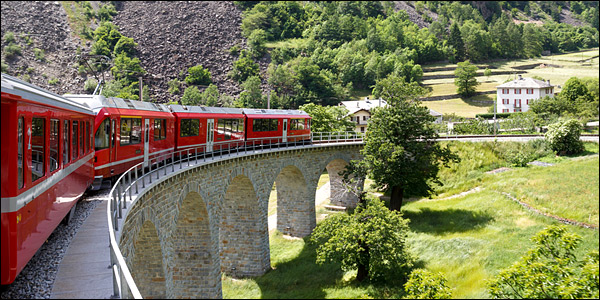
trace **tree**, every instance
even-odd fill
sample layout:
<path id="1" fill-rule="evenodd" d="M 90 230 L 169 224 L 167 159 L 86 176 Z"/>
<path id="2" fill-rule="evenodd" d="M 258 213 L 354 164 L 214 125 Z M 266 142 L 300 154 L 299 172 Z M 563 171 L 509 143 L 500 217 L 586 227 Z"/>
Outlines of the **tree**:
<path id="1" fill-rule="evenodd" d="M 455 51 L 456 51 L 455 58 L 458 62 L 463 60 L 465 56 L 464 47 L 464 43 L 462 39 L 460 30 L 458 26 L 457 22 L 453 22 L 450 28 L 450 32 L 449 39 L 448 41 L 450 45 L 454 47 Z"/>
<path id="2" fill-rule="evenodd" d="M 422 269 L 417 269 L 412 271 L 407 282 L 404 287 L 407 294 L 405 298 L 412 299 L 451 299 L 451 289 L 446 285 L 447 279 L 440 273 L 435 274 L 429 271 Z"/>
<path id="3" fill-rule="evenodd" d="M 480 84 L 476 78 L 476 71 L 478 70 L 478 66 L 472 65 L 468 60 L 457 64 L 458 66 L 455 71 L 455 84 L 458 88 L 457 93 L 464 97 L 468 97 L 474 95 L 476 91 L 476 86 Z"/>
<path id="4" fill-rule="evenodd" d="M 355 127 L 354 123 L 349 120 L 348 115 L 348 110 L 342 106 L 323 106 L 312 103 L 308 103 L 299 107 L 299 109 L 308 113 L 311 117 L 311 131 L 316 132 L 339 132 L 352 131 Z"/>
<path id="5" fill-rule="evenodd" d="M 583 143 L 580 139 L 580 133 L 583 128 L 579 121 L 572 119 L 557 122 L 549 125 L 548 130 L 545 134 L 545 139 L 549 141 L 550 147 L 560 155 L 564 155 L 577 154 L 584 151 Z"/>
<path id="6" fill-rule="evenodd" d="M 373 91 L 374 97 L 380 97 L 388 102 L 388 106 L 374 109 L 369 124 L 364 147 L 361 151 L 364 159 L 360 161 L 351 161 L 358 168 L 362 168 L 375 182 L 377 187 L 386 190 L 391 190 L 390 209 L 395 210 L 400 210 L 404 195 L 427 195 L 432 192 L 431 183 L 440 183 L 437 179 L 437 174 L 441 164 L 446 165 L 451 161 L 457 161 L 458 157 L 452 153 L 447 147 L 443 148 L 436 142 L 437 134 L 433 125 L 434 117 L 430 115 L 429 110 L 416 99 L 425 94 L 425 90 L 415 82 L 406 83 L 403 78 L 391 75 L 386 78 L 378 81 Z"/>
<path id="7" fill-rule="evenodd" d="M 492 71 L 488 68 L 486 66 L 486 69 L 484 71 L 484 77 L 485 75 L 488 79 L 489 82 L 489 78 L 492 74 Z"/>
<path id="8" fill-rule="evenodd" d="M 310 242 L 317 244 L 317 263 L 322 264 L 326 262 L 339 262 L 343 271 L 358 269 L 356 280 L 360 282 L 367 278 L 373 281 L 384 280 L 404 279 L 412 267 L 415 260 L 413 256 L 408 250 L 406 242 L 409 220 L 402 218 L 402 213 L 398 211 L 391 211 L 387 209 L 381 200 L 371 197 L 366 203 L 359 205 L 352 215 L 344 214 L 337 214 L 327 218 L 317 225 L 310 238 Z"/>
<path id="9" fill-rule="evenodd" d="M 190 74 L 185 78 L 185 82 L 188 84 L 193 85 L 208 85 L 212 82 L 211 75 L 210 71 L 206 69 L 201 65 L 197 65 L 192 67 L 191 66 L 188 70 L 188 74 Z"/>
<path id="10" fill-rule="evenodd" d="M 266 97 L 263 97 L 262 92 L 260 86 L 261 82 L 258 76 L 252 76 L 242 83 L 243 90 L 237 102 L 235 103 L 236 107 L 245 108 L 266 108 Z"/>
<path id="11" fill-rule="evenodd" d="M 599 294 L 599 285 L 598 281 L 599 275 L 599 254 L 597 250 L 591 251 L 582 261 L 576 261 L 575 250 L 582 239 L 579 235 L 567 232 L 566 226 L 552 225 L 537 233 L 531 240 L 536 244 L 520 260 L 508 268 L 501 271 L 493 280 L 488 283 L 488 291 L 493 298 L 564 299 L 580 299 L 585 298 L 598 299 Z"/>

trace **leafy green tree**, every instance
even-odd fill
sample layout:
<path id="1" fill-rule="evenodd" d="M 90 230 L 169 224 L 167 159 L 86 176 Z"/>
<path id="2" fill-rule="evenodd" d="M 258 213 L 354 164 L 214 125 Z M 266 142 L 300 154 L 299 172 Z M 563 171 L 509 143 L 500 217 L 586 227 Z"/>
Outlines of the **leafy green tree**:
<path id="1" fill-rule="evenodd" d="M 450 45 L 454 48 L 456 52 L 455 55 L 455 60 L 460 61 L 464 60 L 465 56 L 464 48 L 464 44 L 459 27 L 458 26 L 457 22 L 453 22 L 450 28 L 450 33 L 448 41 Z"/>
<path id="2" fill-rule="evenodd" d="M 263 97 L 262 92 L 260 86 L 261 82 L 258 76 L 252 76 L 242 83 L 243 92 L 242 91 L 238 100 L 235 105 L 241 108 L 267 108 L 266 97 Z"/>
<path id="3" fill-rule="evenodd" d="M 599 255 L 597 250 L 591 252 L 582 260 L 578 261 L 575 254 L 575 250 L 581 241 L 581 237 L 576 234 L 567 232 L 566 226 L 552 225 L 537 233 L 531 240 L 536 244 L 520 260 L 508 268 L 503 270 L 492 280 L 488 284 L 488 291 L 493 298 L 525 299 L 581 299 L 585 298 L 598 299 L 599 293 Z"/>
<path id="4" fill-rule="evenodd" d="M 389 211 L 381 200 L 372 197 L 364 204 L 359 205 L 353 214 L 337 214 L 327 218 L 317 225 L 310 238 L 310 242 L 317 244 L 317 263 L 322 264 L 328 262 L 339 262 L 343 271 L 358 270 L 356 280 L 360 282 L 368 278 L 372 281 L 393 280 L 404 280 L 415 262 L 414 256 L 409 252 L 407 242 L 408 224 L 409 220 L 402 218 L 402 213 L 398 211 Z"/>
<path id="5" fill-rule="evenodd" d="M 484 77 L 485 75 L 488 79 L 489 82 L 489 78 L 492 74 L 492 71 L 486 67 L 486 69 L 484 71 Z"/>
<path id="6" fill-rule="evenodd" d="M 234 61 L 233 68 L 230 72 L 229 76 L 233 79 L 241 83 L 247 80 L 251 76 L 257 76 L 259 73 L 259 65 L 252 59 L 250 54 L 246 50 L 242 50 L 238 60 Z"/>
<path id="7" fill-rule="evenodd" d="M 125 53 L 130 56 L 133 56 L 135 52 L 135 48 L 138 44 L 134 42 L 133 38 L 129 38 L 125 36 L 121 36 L 121 37 L 117 42 L 115 45 L 114 50 L 114 54 L 115 58 L 118 54 L 123 53 Z"/>
<path id="8" fill-rule="evenodd" d="M 212 84 L 210 84 L 201 95 L 201 103 L 207 106 L 212 107 L 216 107 L 218 104 L 220 97 L 219 91 L 216 85 Z"/>
<path id="9" fill-rule="evenodd" d="M 440 273 L 435 274 L 425 269 L 417 269 L 410 272 L 409 278 L 404 287 L 407 294 L 405 297 L 409 299 L 450 299 L 452 295 L 451 290 L 447 285 L 447 281 L 444 276 Z"/>
<path id="10" fill-rule="evenodd" d="M 522 46 L 523 52 L 526 57 L 536 57 L 540 56 L 543 50 L 542 44 L 541 35 L 537 27 L 530 23 L 525 25 L 523 29 Z"/>
<path id="11" fill-rule="evenodd" d="M 457 64 L 459 65 L 457 67 L 455 70 L 455 84 L 458 88 L 457 93 L 464 97 L 468 97 L 474 95 L 476 91 L 476 86 L 480 84 L 476 78 L 478 67 L 471 64 L 468 60 Z"/>
<path id="12" fill-rule="evenodd" d="M 126 55 L 126 53 L 120 53 L 113 61 L 113 67 L 111 68 L 111 72 L 116 80 L 123 81 L 123 85 L 125 86 L 138 81 L 140 76 L 146 73 L 144 69 L 141 66 L 139 58 L 132 58 Z"/>
<path id="13" fill-rule="evenodd" d="M 580 139 L 580 134 L 583 128 L 583 126 L 576 119 L 569 119 L 567 120 L 563 120 L 549 125 L 548 130 L 545 134 L 545 138 L 550 143 L 550 147 L 560 155 L 578 154 L 584 151 L 583 143 Z"/>
<path id="14" fill-rule="evenodd" d="M 253 31 L 252 32 L 248 38 L 248 44 L 253 57 L 254 57 L 258 58 L 263 56 L 266 50 L 266 48 L 265 44 L 267 39 L 265 31 L 261 29 L 257 29 Z"/>
<path id="15" fill-rule="evenodd" d="M 200 105 L 202 97 L 198 87 L 194 86 L 188 86 L 184 91 L 184 93 L 181 99 L 181 104 L 184 105 Z"/>
<path id="16" fill-rule="evenodd" d="M 340 132 L 353 131 L 355 126 L 353 122 L 349 120 L 348 110 L 342 106 L 323 106 L 312 103 L 308 103 L 299 107 L 299 109 L 308 113 L 311 117 L 311 131 L 316 132 Z"/>
<path id="17" fill-rule="evenodd" d="M 399 211 L 402 204 L 402 200 L 405 195 L 427 195 L 434 192 L 430 184 L 439 182 L 437 175 L 440 165 L 447 165 L 449 162 L 459 160 L 447 147 L 443 148 L 436 141 L 437 135 L 433 121 L 434 117 L 430 115 L 428 108 L 422 106 L 418 98 L 425 94 L 425 90 L 415 82 L 408 83 L 396 76 L 390 76 L 378 81 L 373 91 L 375 97 L 380 97 L 388 102 L 388 106 L 374 109 L 369 124 L 364 147 L 361 151 L 364 159 L 360 161 L 353 161 L 357 168 L 365 170 L 371 178 L 375 181 L 376 187 L 387 190 L 391 190 L 390 209 Z"/>
<path id="18" fill-rule="evenodd" d="M 197 66 L 190 67 L 188 70 L 188 75 L 185 79 L 185 83 L 192 85 L 208 85 L 212 82 L 210 70 L 206 69 L 201 65 L 195 65 Z"/>

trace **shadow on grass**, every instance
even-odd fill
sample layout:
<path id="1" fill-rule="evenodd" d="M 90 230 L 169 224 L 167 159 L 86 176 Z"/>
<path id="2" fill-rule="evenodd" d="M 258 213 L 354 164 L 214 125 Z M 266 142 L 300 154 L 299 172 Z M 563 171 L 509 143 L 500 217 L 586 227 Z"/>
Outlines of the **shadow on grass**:
<path id="1" fill-rule="evenodd" d="M 344 273 L 339 263 L 328 263 L 321 265 L 316 264 L 316 251 L 317 245 L 311 244 L 305 236 L 303 249 L 296 257 L 288 261 L 277 264 L 275 268 L 255 280 L 261 291 L 261 298 L 266 299 L 325 299 L 328 295 L 327 289 L 334 293 L 334 297 L 355 298 L 358 292 L 366 290 L 370 297 L 381 298 L 398 298 L 404 295 L 403 289 L 395 285 L 373 284 L 366 280 L 361 283 L 352 278 L 347 281 L 343 280 Z"/>
<path id="2" fill-rule="evenodd" d="M 493 217 L 486 213 L 467 210 L 457 209 L 434 210 L 427 208 L 421 208 L 419 212 L 411 211 L 403 211 L 404 217 L 411 220 L 409 224 L 412 231 L 419 232 L 437 234 L 437 235 L 450 233 L 461 232 L 477 229 L 484 226 L 491 221 L 493 221 Z"/>

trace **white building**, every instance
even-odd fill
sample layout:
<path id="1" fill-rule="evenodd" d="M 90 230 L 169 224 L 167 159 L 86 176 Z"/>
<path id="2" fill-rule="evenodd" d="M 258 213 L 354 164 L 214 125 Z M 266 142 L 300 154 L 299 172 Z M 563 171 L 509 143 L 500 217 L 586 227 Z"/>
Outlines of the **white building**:
<path id="1" fill-rule="evenodd" d="M 386 100 L 380 99 L 372 100 L 367 97 L 365 100 L 353 101 L 342 101 L 338 106 L 344 106 L 348 109 L 351 119 L 356 125 L 355 132 L 366 132 L 368 122 L 371 117 L 371 109 L 378 107 L 383 107 L 387 106 Z M 430 109 L 430 114 L 436 118 L 435 123 L 441 123 L 442 119 L 442 114 L 439 113 Z"/>
<path id="2" fill-rule="evenodd" d="M 550 81 L 544 81 L 531 78 L 524 78 L 518 75 L 518 78 L 512 81 L 497 86 L 497 112 L 501 113 L 524 112 L 529 110 L 529 105 L 532 100 L 539 99 L 548 96 L 554 97 L 554 86 L 550 84 Z"/>

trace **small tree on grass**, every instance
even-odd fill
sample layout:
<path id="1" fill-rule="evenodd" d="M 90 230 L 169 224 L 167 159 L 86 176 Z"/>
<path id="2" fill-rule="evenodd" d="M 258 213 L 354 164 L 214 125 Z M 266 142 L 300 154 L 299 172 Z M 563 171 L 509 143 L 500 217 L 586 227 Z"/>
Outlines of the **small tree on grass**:
<path id="1" fill-rule="evenodd" d="M 311 237 L 311 242 L 318 244 L 317 253 L 317 263 L 322 264 L 326 262 L 340 262 L 343 271 L 358 270 L 356 280 L 362 281 L 367 278 L 373 281 L 389 279 L 404 279 L 412 268 L 414 260 L 413 254 L 409 253 L 406 242 L 409 220 L 402 218 L 402 214 L 397 211 L 391 211 L 386 208 L 383 202 L 375 198 L 370 198 L 366 203 L 359 205 L 353 214 L 340 214 L 332 216 L 322 221 L 314 230 Z"/>
<path id="2" fill-rule="evenodd" d="M 472 65 L 468 60 L 457 64 L 458 66 L 455 71 L 455 84 L 458 88 L 457 93 L 464 97 L 468 97 L 474 95 L 476 91 L 476 86 L 480 84 L 476 78 L 476 71 L 478 70 L 478 66 Z"/>
<path id="3" fill-rule="evenodd" d="M 407 282 L 404 287 L 407 294 L 405 298 L 412 299 L 448 299 L 452 297 L 451 290 L 446 283 L 447 281 L 445 277 L 440 273 L 435 274 L 429 271 L 422 269 L 416 269 L 411 273 Z"/>
<path id="4" fill-rule="evenodd" d="M 568 233 L 565 226 L 559 226 L 553 225 L 536 234 L 531 240 L 536 244 L 520 260 L 508 268 L 501 271 L 493 280 L 488 283 L 488 291 L 493 298 L 515 298 L 578 299 L 586 298 L 599 299 L 599 252 L 595 250 L 591 252 L 581 261 L 577 261 L 574 251 L 582 239 L 576 234 Z"/>
<path id="5" fill-rule="evenodd" d="M 545 134 L 545 138 L 550 143 L 550 147 L 560 155 L 578 154 L 584 151 L 583 143 L 580 139 L 580 133 L 582 129 L 582 125 L 575 119 L 570 119 L 557 122 L 549 125 L 548 130 Z"/>

